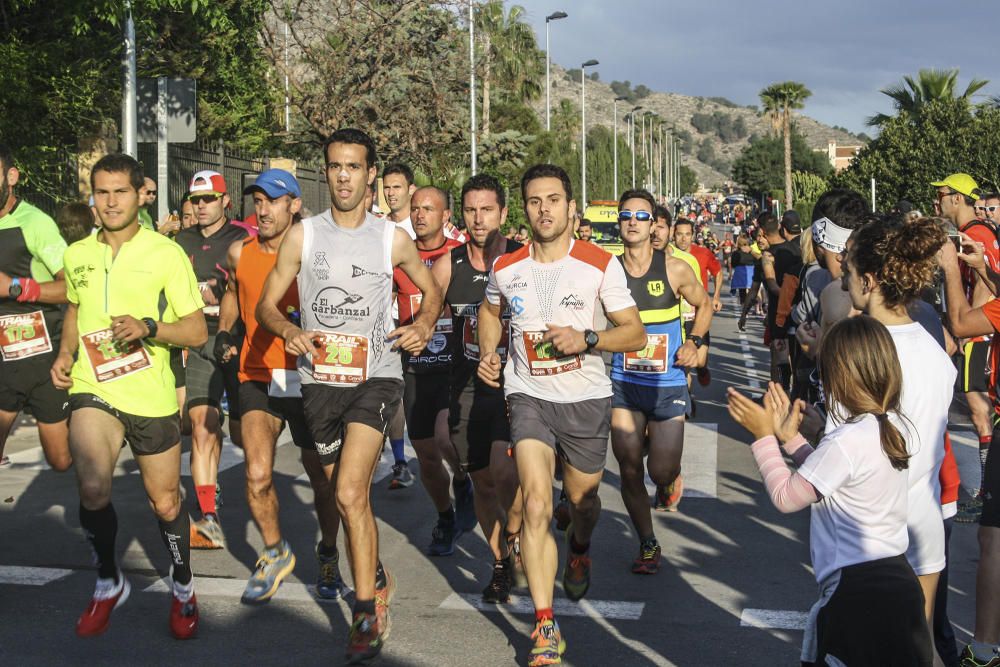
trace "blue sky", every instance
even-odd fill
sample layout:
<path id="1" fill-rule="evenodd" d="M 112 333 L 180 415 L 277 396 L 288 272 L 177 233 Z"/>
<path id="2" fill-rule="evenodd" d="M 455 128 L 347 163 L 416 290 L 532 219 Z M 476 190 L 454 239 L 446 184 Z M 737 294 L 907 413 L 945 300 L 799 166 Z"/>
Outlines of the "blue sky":
<path id="1" fill-rule="evenodd" d="M 758 104 L 757 92 L 770 83 L 787 80 L 801 81 L 813 92 L 803 112 L 825 123 L 872 134 L 864 119 L 877 112 L 892 112 L 890 101 L 878 91 L 923 68 L 959 69 L 961 91 L 973 76 L 991 81 L 975 98 L 978 102 L 1000 93 L 1000 3 L 995 0 L 952 0 L 946 3 L 921 0 L 696 0 L 505 0 L 505 5 L 521 4 L 544 49 L 545 16 L 560 9 L 570 17 L 550 23 L 552 60 L 568 69 L 594 57 L 602 81 L 626 80 L 658 90 L 708 97 L 720 95 L 740 104 Z"/>

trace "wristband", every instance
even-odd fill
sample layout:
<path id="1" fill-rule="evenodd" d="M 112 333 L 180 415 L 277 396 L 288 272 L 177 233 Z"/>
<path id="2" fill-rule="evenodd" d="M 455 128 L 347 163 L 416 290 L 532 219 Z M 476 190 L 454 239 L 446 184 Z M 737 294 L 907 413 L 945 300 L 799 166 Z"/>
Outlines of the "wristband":
<path id="1" fill-rule="evenodd" d="M 145 338 L 155 339 L 158 332 L 158 323 L 153 318 L 147 317 L 141 320 L 147 327 L 149 332 Z"/>
<path id="2" fill-rule="evenodd" d="M 218 363 L 224 363 L 224 356 L 228 347 L 232 346 L 236 346 L 236 340 L 229 331 L 219 331 L 216 335 L 213 350 L 213 355 Z"/>
<path id="3" fill-rule="evenodd" d="M 40 284 L 35 280 L 27 277 L 20 279 L 20 282 L 22 290 L 20 295 L 16 298 L 18 302 L 37 302 L 41 295 L 41 289 Z"/>

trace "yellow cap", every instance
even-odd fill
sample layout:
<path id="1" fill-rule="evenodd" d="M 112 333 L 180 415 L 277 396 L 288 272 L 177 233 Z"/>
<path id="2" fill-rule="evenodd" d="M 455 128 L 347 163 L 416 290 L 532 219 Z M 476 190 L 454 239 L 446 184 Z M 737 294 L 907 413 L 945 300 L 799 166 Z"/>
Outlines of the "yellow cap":
<path id="1" fill-rule="evenodd" d="M 979 200 L 978 188 L 978 184 L 970 175 L 963 173 L 956 173 L 947 177 L 943 181 L 930 183 L 930 185 L 937 187 L 948 187 L 957 192 L 975 200 Z"/>

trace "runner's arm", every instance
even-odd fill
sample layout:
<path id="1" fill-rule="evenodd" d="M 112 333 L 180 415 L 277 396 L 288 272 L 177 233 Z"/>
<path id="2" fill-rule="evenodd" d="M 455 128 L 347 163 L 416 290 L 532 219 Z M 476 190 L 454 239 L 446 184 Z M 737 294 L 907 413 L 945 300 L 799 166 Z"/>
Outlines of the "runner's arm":
<path id="1" fill-rule="evenodd" d="M 29 277 L 18 277 L 22 287 L 22 297 L 17 301 L 51 304 L 67 304 L 66 287 L 63 270 L 59 270 L 55 275 L 55 279 L 51 281 L 37 281 Z M 6 273 L 0 272 L 0 294 L 3 299 L 8 299 L 9 290 L 12 284 L 13 278 Z"/>
<path id="2" fill-rule="evenodd" d="M 208 332 L 207 325 L 203 311 L 199 308 L 182 317 L 178 321 L 170 323 L 166 322 L 157 322 L 157 328 L 156 341 L 178 347 L 191 347 L 196 348 L 204 345 L 208 338 Z"/>
<path id="3" fill-rule="evenodd" d="M 77 321 L 77 304 L 70 302 L 67 307 L 64 316 L 59 350 L 50 370 L 51 379 L 55 387 L 61 389 L 69 389 L 72 385 L 71 373 L 75 355 L 79 345 L 79 335 Z"/>
<path id="4" fill-rule="evenodd" d="M 239 240 L 232 243 L 227 252 L 228 279 L 226 289 L 221 300 L 218 330 L 229 332 L 240 317 L 239 311 L 236 269 L 240 258 L 243 245 L 243 241 Z"/>
<path id="5" fill-rule="evenodd" d="M 452 274 L 451 253 L 450 250 L 437 259 L 431 267 L 431 271 L 437 283 L 445 294 L 449 288 Z"/>
<path id="6" fill-rule="evenodd" d="M 393 240 L 392 257 L 393 267 L 398 266 L 422 293 L 421 306 L 412 324 L 398 328 L 388 336 L 396 339 L 392 349 L 403 349 L 413 354 L 418 354 L 424 349 L 434 330 L 435 324 L 442 311 L 443 303 L 442 290 L 430 270 L 422 261 L 416 246 L 403 230 L 397 229 Z"/>
<path id="7" fill-rule="evenodd" d="M 677 293 L 695 309 L 695 316 L 691 335 L 703 336 L 708 333 L 713 314 L 708 294 L 706 290 L 700 283 L 691 268 L 684 262 L 668 259 L 667 264 L 669 277 L 671 284 L 676 286 Z M 717 280 L 716 284 L 721 285 L 722 280 Z"/>
<path id="8" fill-rule="evenodd" d="M 950 243 L 945 243 L 941 251 L 939 262 L 943 270 L 945 281 L 946 313 L 950 330 L 953 336 L 960 338 L 966 338 L 994 333 L 995 329 L 985 314 L 982 308 L 974 308 L 970 305 L 965 297 L 955 249 Z"/>
<path id="9" fill-rule="evenodd" d="M 481 380 L 489 386 L 497 388 L 500 386 L 501 364 L 500 358 L 496 351 L 502 337 L 501 305 L 498 291 L 491 297 L 490 289 L 495 286 L 495 278 L 491 270 L 490 277 L 490 283 L 487 289 L 487 293 L 478 310 L 477 317 L 477 332 L 480 349 L 480 360 L 477 370 L 477 374 Z M 496 298 L 497 304 L 491 303 L 490 298 Z"/>
<path id="10" fill-rule="evenodd" d="M 266 278 L 260 299 L 254 312 L 259 325 L 284 340 L 289 351 L 296 355 L 310 354 L 312 349 L 312 339 L 301 329 L 288 320 L 279 310 L 278 303 L 295 280 L 301 267 L 301 256 L 303 240 L 302 224 L 296 224 L 289 228 L 279 247 L 276 264 Z"/>

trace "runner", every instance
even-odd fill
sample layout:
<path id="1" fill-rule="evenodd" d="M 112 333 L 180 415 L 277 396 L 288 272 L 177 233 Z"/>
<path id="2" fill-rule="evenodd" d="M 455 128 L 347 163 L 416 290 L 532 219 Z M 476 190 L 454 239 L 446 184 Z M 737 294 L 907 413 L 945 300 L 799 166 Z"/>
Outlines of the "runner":
<path id="1" fill-rule="evenodd" d="M 217 499 L 218 468 L 222 447 L 222 395 L 227 394 L 230 420 L 229 435 L 238 446 L 241 441 L 238 392 L 238 360 L 234 357 L 222 366 L 216 362 L 214 352 L 220 309 L 219 305 L 229 279 L 226 259 L 230 244 L 248 238 L 247 230 L 230 223 L 226 215 L 231 203 L 222 174 L 212 171 L 202 171 L 195 174 L 190 183 L 189 196 L 197 217 L 197 226 L 180 231 L 175 239 L 191 260 L 205 303 L 205 314 L 209 329 L 209 340 L 202 348 L 188 350 L 185 370 L 187 401 L 186 412 L 191 424 L 192 442 L 190 466 L 198 503 L 202 518 L 192 524 L 192 549 L 222 549 L 226 543 L 218 516 Z"/>
<path id="2" fill-rule="evenodd" d="M 476 520 L 473 504 L 472 482 L 459 463 L 456 450 L 452 444 L 449 426 L 450 384 L 453 353 L 453 323 L 449 312 L 444 312 L 438 317 L 434 333 L 425 349 L 415 356 L 403 352 L 404 382 L 404 409 L 406 426 L 419 463 L 421 480 L 437 511 L 438 518 L 428 550 L 430 556 L 451 556 L 459 535 L 474 529 Z M 446 193 L 434 187 L 423 187 L 413 193 L 410 210 L 419 256 L 425 265 L 432 266 L 435 260 L 461 244 L 444 236 L 443 224 L 451 215 Z M 402 269 L 396 269 L 394 276 L 399 308 L 399 325 L 411 325 L 421 308 L 421 290 L 410 280 Z M 450 488 L 454 490 L 455 502 L 452 506 Z M 445 460 L 452 471 L 453 479 L 449 475 Z"/>
<path id="3" fill-rule="evenodd" d="M 319 570 L 316 593 L 320 598 L 339 599 L 344 593 L 344 584 L 340 576 L 337 537 L 340 519 L 335 506 L 331 481 L 333 465 L 323 466 L 305 420 L 295 356 L 285 352 L 283 342 L 258 326 L 254 311 L 268 273 L 273 268 L 281 242 L 291 225 L 298 222 L 302 203 L 300 186 L 292 174 L 279 168 L 262 172 L 242 194 L 253 196 L 259 235 L 234 242 L 228 252 L 228 288 L 222 299 L 218 333 L 215 338 L 215 356 L 221 365 L 240 355 L 239 392 L 243 449 L 245 454 L 248 504 L 265 544 L 242 598 L 247 603 L 267 602 L 277 591 L 283 579 L 293 571 L 296 559 L 287 541 L 282 537 L 278 517 L 278 500 L 272 479 L 277 440 L 287 423 L 295 445 L 301 449 L 302 461 L 314 493 L 314 502 L 322 537 L 316 548 Z M 297 322 L 299 317 L 298 293 L 294 283 L 279 302 L 288 321 Z M 243 322 L 247 330 L 246 343 L 240 352 L 230 331 L 238 318 Z"/>
<path id="4" fill-rule="evenodd" d="M 10 463 L 3 453 L 7 438 L 20 412 L 27 407 L 37 422 L 39 438 L 46 461 L 55 471 L 66 471 L 72 463 L 68 439 L 67 419 L 69 415 L 66 392 L 53 386 L 49 372 L 59 346 L 63 314 L 58 304 L 66 302 L 63 266 L 63 255 L 66 245 L 54 221 L 43 212 L 15 195 L 14 189 L 20 177 L 9 148 L 0 143 L 0 359 L 0 465 Z"/>
<path id="5" fill-rule="evenodd" d="M 721 266 L 714 253 L 703 246 L 692 243 L 693 224 L 689 220 L 680 219 L 675 224 L 673 230 L 674 247 L 694 256 L 697 261 L 701 285 L 707 290 L 709 276 L 713 279 L 714 289 L 711 298 L 711 306 L 714 312 L 719 312 L 722 306 L 721 301 L 722 278 L 721 273 Z M 711 381 L 711 375 L 708 366 L 708 356 L 710 341 L 710 334 L 706 332 L 703 345 L 698 348 L 699 361 L 696 371 L 699 383 L 703 386 L 709 385 Z M 694 321 L 693 317 L 685 318 L 685 335 L 690 337 Z"/>
<path id="6" fill-rule="evenodd" d="M 390 222 L 375 218 L 364 210 L 365 186 L 376 178 L 376 148 L 366 133 L 355 129 L 340 129 L 328 138 L 323 148 L 333 208 L 290 228 L 279 249 L 277 262 L 267 280 L 256 313 L 261 326 L 284 340 L 288 351 L 300 356 L 299 367 L 306 419 L 324 466 L 336 463 L 336 499 L 345 529 L 356 596 L 346 655 L 351 663 L 363 662 L 378 655 L 389 632 L 389 606 L 395 587 L 394 578 L 379 564 L 377 531 L 369 499 L 372 476 L 381 452 L 392 407 L 401 400 L 402 370 L 398 349 L 419 354 L 430 339 L 443 302 L 440 291 L 409 237 Z M 390 331 L 393 268 L 399 266 L 422 292 L 422 309 L 413 324 Z M 301 307 L 301 328 L 288 321 L 277 305 L 296 279 Z"/>
<path id="7" fill-rule="evenodd" d="M 612 447 L 620 467 L 622 497 L 640 541 L 639 555 L 632 564 L 632 573 L 653 574 L 658 571 L 661 550 L 653 531 L 649 500 L 644 481 L 643 454 L 647 450 L 650 479 L 660 488 L 669 488 L 679 477 L 684 435 L 684 421 L 689 402 L 686 367 L 696 366 L 702 338 L 708 331 L 713 314 L 707 294 L 694 273 L 686 263 L 651 247 L 649 231 L 655 205 L 652 195 L 644 190 L 629 190 L 622 195 L 619 207 L 619 224 L 625 249 L 619 260 L 624 268 L 629 289 L 638 306 L 647 336 L 647 347 L 635 353 L 615 353 L 611 374 L 614 393 L 611 427 Z M 680 305 L 681 296 L 697 310 L 691 334 L 685 338 L 682 331 Z"/>
<path id="8" fill-rule="evenodd" d="M 462 189 L 462 212 L 471 238 L 467 244 L 445 253 L 432 267 L 435 278 L 445 289 L 445 301 L 453 316 L 453 340 L 452 409 L 466 420 L 465 433 L 456 442 L 460 463 L 472 476 L 476 515 L 494 558 L 491 580 L 483 591 L 484 603 L 508 603 L 515 573 L 519 570 L 518 544 L 521 527 L 521 507 L 516 469 L 509 455 L 510 427 L 502 390 L 487 385 L 475 375 L 479 360 L 477 312 L 485 294 L 490 268 L 497 258 L 520 249 L 521 244 L 503 237 L 500 232 L 508 213 L 504 189 L 495 177 L 481 173 L 467 180 Z M 509 308 L 502 313 L 503 331 L 498 351 L 504 363 L 509 342 Z"/>
<path id="9" fill-rule="evenodd" d="M 94 597 L 77 622 L 76 631 L 80 637 L 98 636 L 108 628 L 111 612 L 127 600 L 131 587 L 116 563 L 117 517 L 111 501 L 112 479 L 123 440 L 131 447 L 171 562 L 172 594 L 169 627 L 175 639 L 189 639 L 196 633 L 199 618 L 190 565 L 189 516 L 182 510 L 180 494 L 180 439 L 178 409 L 169 364 L 169 346 L 197 347 L 207 340 L 202 300 L 189 262 L 176 243 L 138 224 L 139 193 L 143 180 L 140 164 L 127 155 L 107 155 L 92 168 L 91 183 L 103 230 L 69 247 L 65 254 L 68 305 L 59 351 L 51 371 L 53 384 L 69 391 L 72 414 L 70 434 L 80 493 L 79 521 L 92 545 L 99 572 Z"/>
<path id="10" fill-rule="evenodd" d="M 580 600 L 589 588 L 591 569 L 589 541 L 600 512 L 598 489 L 604 468 L 609 434 L 612 390 L 600 352 L 629 352 L 644 348 L 646 336 L 620 264 L 608 253 L 591 244 L 574 242 L 572 221 L 576 208 L 568 175 L 559 166 L 540 164 L 526 170 L 521 187 L 526 216 L 532 227 L 532 244 L 497 260 L 492 267 L 484 301 L 478 313 L 480 353 L 479 377 L 490 386 L 500 387 L 501 359 L 498 353 L 502 331 L 502 302 L 511 308 L 511 360 L 504 372 L 504 390 L 509 406 L 512 445 L 524 499 L 525 514 L 520 546 L 536 615 L 535 642 L 528 665 L 559 664 L 566 645 L 552 614 L 554 581 L 557 568 L 557 549 L 548 527 L 552 517 L 552 485 L 556 454 L 563 460 L 563 487 L 572 506 L 572 522 L 566 532 L 568 546 L 563 585 L 569 599 Z M 598 301 L 615 327 L 598 332 Z"/>

